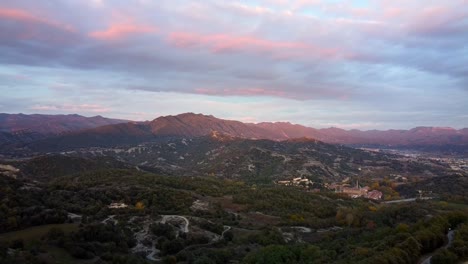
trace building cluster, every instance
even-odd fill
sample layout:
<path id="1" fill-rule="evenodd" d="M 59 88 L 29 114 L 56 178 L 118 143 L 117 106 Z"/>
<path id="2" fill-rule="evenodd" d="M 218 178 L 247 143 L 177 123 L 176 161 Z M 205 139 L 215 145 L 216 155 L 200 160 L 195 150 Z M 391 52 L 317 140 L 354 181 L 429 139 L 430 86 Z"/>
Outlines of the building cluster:
<path id="1" fill-rule="evenodd" d="M 306 178 L 298 177 L 296 178 L 291 179 L 293 180 L 281 180 L 276 182 L 276 184 L 288 186 L 298 186 L 307 188 L 310 185 L 308 184 L 313 184 L 313 182 Z"/>
<path id="2" fill-rule="evenodd" d="M 361 187 L 357 181 L 355 186 L 351 186 L 348 184 L 337 184 L 337 183 L 329 185 L 328 188 L 333 190 L 337 193 L 342 193 L 346 194 L 352 198 L 364 197 L 367 198 L 375 200 L 381 200 L 383 195 L 381 191 L 375 190 L 370 191 L 370 187 L 367 186 Z"/>
<path id="3" fill-rule="evenodd" d="M 342 193 L 346 194 L 351 197 L 354 198 L 362 197 L 375 200 L 382 200 L 383 193 L 377 190 L 370 190 L 370 187 L 367 186 L 361 187 L 357 181 L 355 186 L 348 185 L 349 178 L 344 179 L 341 183 L 325 184 L 325 187 L 331 190 L 333 190 L 337 193 Z M 274 182 L 279 185 L 290 186 L 294 186 L 306 188 L 310 188 L 310 186 L 314 184 L 314 182 L 306 178 L 301 177 L 297 177 L 290 180 L 281 180 Z M 309 191 L 319 192 L 319 189 L 309 189 Z"/>
<path id="4" fill-rule="evenodd" d="M 447 158 L 446 158 L 445 159 L 441 159 L 441 161 L 442 161 L 449 165 L 452 170 L 459 171 L 468 171 L 468 159 Z"/>
<path id="5" fill-rule="evenodd" d="M 408 180 L 408 178 L 404 176 L 397 174 L 390 174 L 390 177 L 394 179 L 395 181 L 402 182 L 407 182 Z"/>

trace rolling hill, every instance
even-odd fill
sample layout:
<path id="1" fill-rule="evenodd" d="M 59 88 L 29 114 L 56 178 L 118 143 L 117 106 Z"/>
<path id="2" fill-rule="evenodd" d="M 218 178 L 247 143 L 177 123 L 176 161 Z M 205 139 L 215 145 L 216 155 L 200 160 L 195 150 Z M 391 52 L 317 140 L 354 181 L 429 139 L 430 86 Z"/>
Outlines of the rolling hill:
<path id="1" fill-rule="evenodd" d="M 399 174 L 426 175 L 448 171 L 448 167 L 435 162 L 414 164 L 397 156 L 381 153 L 364 151 L 340 145 L 330 144 L 308 138 L 300 138 L 281 141 L 244 139 L 212 131 L 210 135 L 192 138 L 172 138 L 159 142 L 149 142 L 137 145 L 103 148 L 96 148 L 84 149 L 68 152 L 67 155 L 89 158 L 111 157 L 117 160 L 132 164 L 142 170 L 161 173 L 166 175 L 203 176 L 216 176 L 224 178 L 233 178 L 259 182 L 270 182 L 274 179 L 289 179 L 293 177 L 307 177 L 316 179 L 341 180 L 345 177 L 359 175 L 365 172 L 377 175 Z"/>

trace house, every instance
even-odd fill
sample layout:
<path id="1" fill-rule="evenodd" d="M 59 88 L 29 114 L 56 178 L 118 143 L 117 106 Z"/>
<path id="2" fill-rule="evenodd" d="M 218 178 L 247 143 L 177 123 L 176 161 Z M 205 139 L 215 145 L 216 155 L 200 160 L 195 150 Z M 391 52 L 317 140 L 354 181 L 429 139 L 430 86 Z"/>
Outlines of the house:
<path id="1" fill-rule="evenodd" d="M 276 181 L 276 185 L 277 184 L 288 186 L 300 186 L 307 187 L 310 185 L 308 184 L 313 184 L 313 182 L 306 178 L 298 177 L 296 178 L 291 179 L 293 180 L 282 180 Z"/>
<path id="2" fill-rule="evenodd" d="M 356 185 L 357 186 L 351 187 L 347 184 L 340 185 L 342 184 L 332 184 L 327 188 L 334 189 L 336 193 L 344 193 L 353 198 L 357 198 L 359 197 L 366 196 L 370 188 L 367 186 L 361 187 L 357 180 Z"/>
<path id="3" fill-rule="evenodd" d="M 108 207 L 108 208 L 113 209 L 119 209 L 126 208 L 129 206 L 124 203 L 111 203 Z"/>
<path id="4" fill-rule="evenodd" d="M 277 181 L 276 183 L 282 185 L 288 186 L 292 185 L 292 182 L 289 180 L 285 180 L 281 181 Z"/>
<path id="5" fill-rule="evenodd" d="M 358 187 L 343 187 L 342 192 L 349 195 L 350 196 L 354 198 L 360 197 L 366 195 L 368 191 L 366 187 L 366 189 Z"/>
<path id="6" fill-rule="evenodd" d="M 367 198 L 375 200 L 381 200 L 383 195 L 383 193 L 377 190 L 373 190 L 373 191 L 368 192 L 366 196 Z"/>
<path id="7" fill-rule="evenodd" d="M 360 186 L 358 181 L 356 181 L 356 186 L 354 187 L 343 187 L 342 189 L 342 193 L 346 193 L 347 194 L 353 198 L 361 197 L 366 195 L 369 189 L 369 187 L 368 186 L 362 187 Z"/>

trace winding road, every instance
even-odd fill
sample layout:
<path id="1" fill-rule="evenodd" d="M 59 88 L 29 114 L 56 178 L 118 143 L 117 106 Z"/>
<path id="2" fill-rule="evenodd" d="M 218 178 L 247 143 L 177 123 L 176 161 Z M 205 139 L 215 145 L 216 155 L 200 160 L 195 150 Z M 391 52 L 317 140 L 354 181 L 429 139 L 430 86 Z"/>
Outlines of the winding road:
<path id="1" fill-rule="evenodd" d="M 224 226 L 224 230 L 221 234 L 221 238 L 223 238 L 225 233 L 231 229 L 231 227 L 229 226 Z"/>
<path id="2" fill-rule="evenodd" d="M 157 262 L 162 260 L 158 256 L 160 250 L 156 249 L 154 241 L 150 247 L 143 245 L 143 240 L 147 239 L 150 234 L 150 220 L 144 224 L 142 229 L 134 234 L 137 241 L 137 245 L 131 250 L 135 253 L 138 252 L 146 252 L 146 259 Z M 186 217 L 178 215 L 162 215 L 161 220 L 157 222 L 164 224 L 171 221 L 176 221 L 178 225 L 180 223 L 179 227 L 181 232 L 185 233 L 189 233 L 189 229 L 190 221 Z M 182 250 L 189 250 L 195 248 L 212 245 L 216 243 L 221 240 L 226 232 L 232 229 L 230 226 L 225 226 L 223 232 L 219 235 L 213 233 L 214 237 L 209 243 L 203 244 L 192 245 L 185 248 Z M 117 221 L 113 217 L 115 216 L 108 216 L 110 217 L 104 221 Z"/>
<path id="3" fill-rule="evenodd" d="M 185 223 L 183 227 L 182 225 L 182 229 L 181 227 L 182 232 L 187 233 L 189 232 L 189 221 L 186 217 L 177 215 L 163 215 L 163 217 L 161 221 L 161 223 L 165 224 L 166 222 L 171 220 L 174 219 L 180 219 L 184 220 Z"/>
<path id="4" fill-rule="evenodd" d="M 403 203 L 406 202 L 413 202 L 417 200 L 427 200 L 434 199 L 434 197 L 422 197 L 420 198 L 412 198 L 396 200 L 387 201 L 381 202 L 384 204 Z"/>
<path id="5" fill-rule="evenodd" d="M 101 222 L 102 224 L 106 224 L 111 221 L 112 221 L 114 225 L 117 225 L 118 223 L 118 219 L 117 221 L 114 217 L 117 215 L 108 215 L 110 216 Z"/>
<path id="6" fill-rule="evenodd" d="M 444 246 L 440 248 L 446 248 L 450 247 L 453 242 L 455 235 L 455 231 L 453 230 L 451 230 L 447 233 L 448 243 Z M 419 264 L 431 264 L 431 261 L 432 257 L 438 249 L 437 249 L 430 253 L 430 255 L 428 256 L 423 257 L 426 258 Z"/>

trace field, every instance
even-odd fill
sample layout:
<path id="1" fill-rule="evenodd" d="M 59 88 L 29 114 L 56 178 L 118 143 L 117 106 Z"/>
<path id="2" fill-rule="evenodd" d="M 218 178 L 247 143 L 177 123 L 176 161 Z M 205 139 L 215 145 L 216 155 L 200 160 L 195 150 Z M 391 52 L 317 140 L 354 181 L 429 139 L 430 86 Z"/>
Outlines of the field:
<path id="1" fill-rule="evenodd" d="M 68 223 L 64 224 L 56 224 L 44 225 L 27 228 L 22 230 L 5 233 L 0 235 L 0 242 L 6 242 L 15 240 L 20 239 L 27 243 L 31 243 L 33 241 L 37 241 L 41 239 L 45 235 L 46 235 L 49 230 L 53 228 L 59 228 L 63 230 L 65 234 L 70 233 L 74 231 L 78 231 L 80 225 L 73 223 Z"/>

